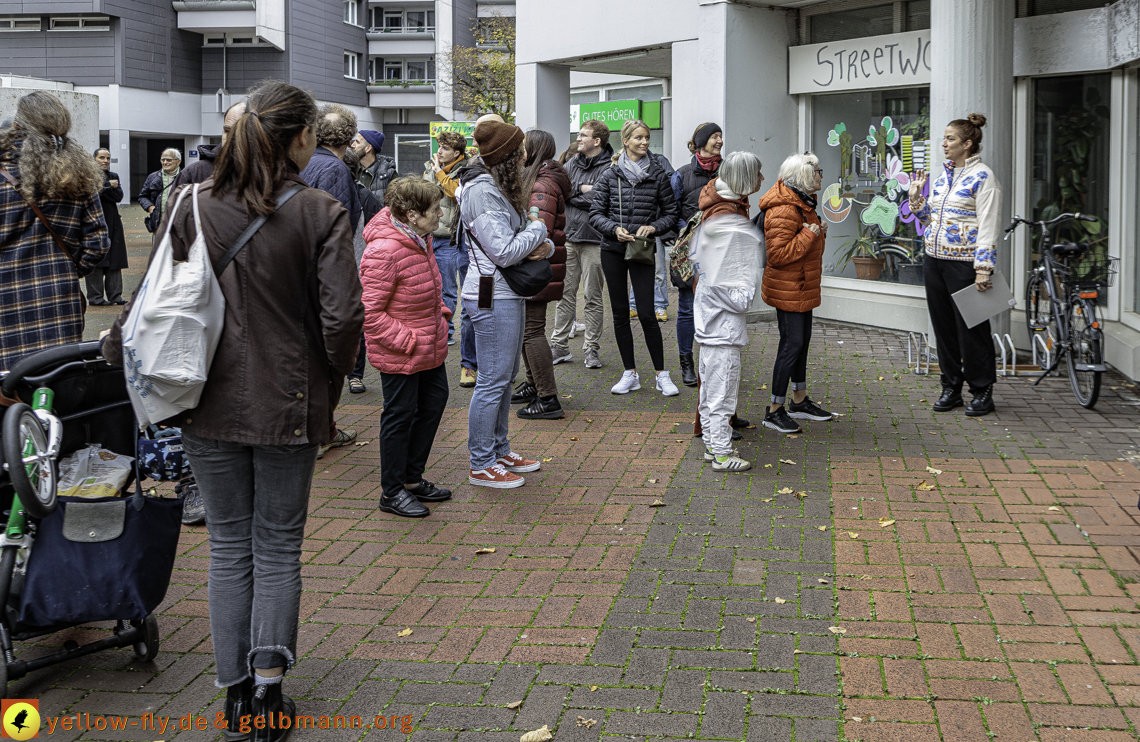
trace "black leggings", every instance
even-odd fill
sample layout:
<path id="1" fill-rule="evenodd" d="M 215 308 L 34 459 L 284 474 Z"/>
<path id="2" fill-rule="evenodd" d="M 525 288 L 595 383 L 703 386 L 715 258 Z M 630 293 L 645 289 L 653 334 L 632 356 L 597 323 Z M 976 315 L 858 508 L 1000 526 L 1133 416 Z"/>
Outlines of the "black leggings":
<path id="1" fill-rule="evenodd" d="M 771 399 L 772 404 L 784 404 L 789 383 L 793 391 L 806 390 L 806 379 L 807 359 L 812 329 L 812 311 L 802 312 L 790 312 L 776 309 L 780 337 L 777 356 L 774 363 Z"/>
<path id="2" fill-rule="evenodd" d="M 636 369 L 636 364 L 631 325 L 627 310 L 628 305 L 627 278 L 633 289 L 636 307 L 649 353 L 656 371 L 664 371 L 664 359 L 662 335 L 655 313 L 654 296 L 655 266 L 638 263 L 626 263 L 623 255 L 603 248 L 601 252 L 601 265 L 609 294 L 617 344 L 625 370 Z"/>

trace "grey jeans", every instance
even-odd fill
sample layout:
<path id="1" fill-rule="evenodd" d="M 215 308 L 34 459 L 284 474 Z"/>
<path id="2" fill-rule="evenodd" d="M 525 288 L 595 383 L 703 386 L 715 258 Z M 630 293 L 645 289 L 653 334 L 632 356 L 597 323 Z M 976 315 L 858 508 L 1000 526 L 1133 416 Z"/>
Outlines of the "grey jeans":
<path id="1" fill-rule="evenodd" d="M 183 432 L 184 447 L 205 505 L 210 541 L 209 591 L 210 621 L 217 672 L 216 686 L 227 687 L 250 677 L 254 668 L 291 667 L 295 662 L 301 588 L 301 550 L 318 445 L 314 444 L 258 446 L 201 438 Z"/>
<path id="2" fill-rule="evenodd" d="M 469 435 L 470 469 L 476 471 L 488 468 L 500 457 L 506 456 L 511 450 L 508 432 L 511 407 L 511 384 L 519 368 L 524 334 L 524 299 L 494 299 L 492 309 L 478 308 L 474 302 L 467 308 L 473 323 L 479 367 L 469 409 Z"/>
<path id="3" fill-rule="evenodd" d="M 599 351 L 599 342 L 604 320 L 603 296 L 604 290 L 604 279 L 600 259 L 601 244 L 568 241 L 565 246 L 567 252 L 563 296 L 557 305 L 551 344 L 567 347 L 576 312 L 578 291 L 582 285 L 585 304 L 584 314 L 585 334 L 583 349 Z"/>

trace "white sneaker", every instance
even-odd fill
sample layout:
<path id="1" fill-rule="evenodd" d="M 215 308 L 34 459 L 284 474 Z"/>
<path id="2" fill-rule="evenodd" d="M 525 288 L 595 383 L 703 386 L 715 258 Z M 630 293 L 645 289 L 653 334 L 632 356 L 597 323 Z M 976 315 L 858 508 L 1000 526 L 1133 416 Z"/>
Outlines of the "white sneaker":
<path id="1" fill-rule="evenodd" d="M 632 391 L 639 390 L 641 387 L 638 373 L 634 370 L 626 370 L 621 378 L 616 384 L 611 387 L 611 393 L 616 394 L 626 394 Z"/>
<path id="2" fill-rule="evenodd" d="M 665 397 L 678 396 L 679 390 L 671 379 L 668 371 L 660 371 L 656 377 L 656 387 Z"/>
<path id="3" fill-rule="evenodd" d="M 738 472 L 746 471 L 750 469 L 753 464 L 735 455 L 725 457 L 725 461 L 721 461 L 719 457 L 715 457 L 711 463 L 713 471 Z"/>
<path id="4" fill-rule="evenodd" d="M 586 330 L 586 326 L 583 322 L 575 320 L 573 327 L 574 332 L 583 332 Z"/>

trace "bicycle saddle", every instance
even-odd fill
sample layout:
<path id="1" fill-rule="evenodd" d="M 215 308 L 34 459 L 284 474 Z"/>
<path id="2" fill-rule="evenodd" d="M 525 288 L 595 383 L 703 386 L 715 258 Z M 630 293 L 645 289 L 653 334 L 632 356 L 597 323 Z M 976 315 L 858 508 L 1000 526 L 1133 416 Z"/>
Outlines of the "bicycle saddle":
<path id="1" fill-rule="evenodd" d="M 1058 257 L 1069 257 L 1081 254 L 1088 250 L 1088 244 L 1086 243 L 1063 242 L 1063 243 L 1054 244 L 1052 247 L 1053 254 Z"/>

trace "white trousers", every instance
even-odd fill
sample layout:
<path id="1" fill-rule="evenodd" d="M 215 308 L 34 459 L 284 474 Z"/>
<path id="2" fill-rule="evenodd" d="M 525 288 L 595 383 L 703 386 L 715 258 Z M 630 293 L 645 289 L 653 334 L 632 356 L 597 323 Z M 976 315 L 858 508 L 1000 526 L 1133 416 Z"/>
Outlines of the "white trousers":
<path id="1" fill-rule="evenodd" d="M 736 410 L 741 372 L 741 346 L 709 346 L 701 345 L 699 356 L 699 373 L 701 382 L 699 404 L 699 411 L 705 447 L 716 456 L 732 455 L 732 445 L 730 419 Z"/>

